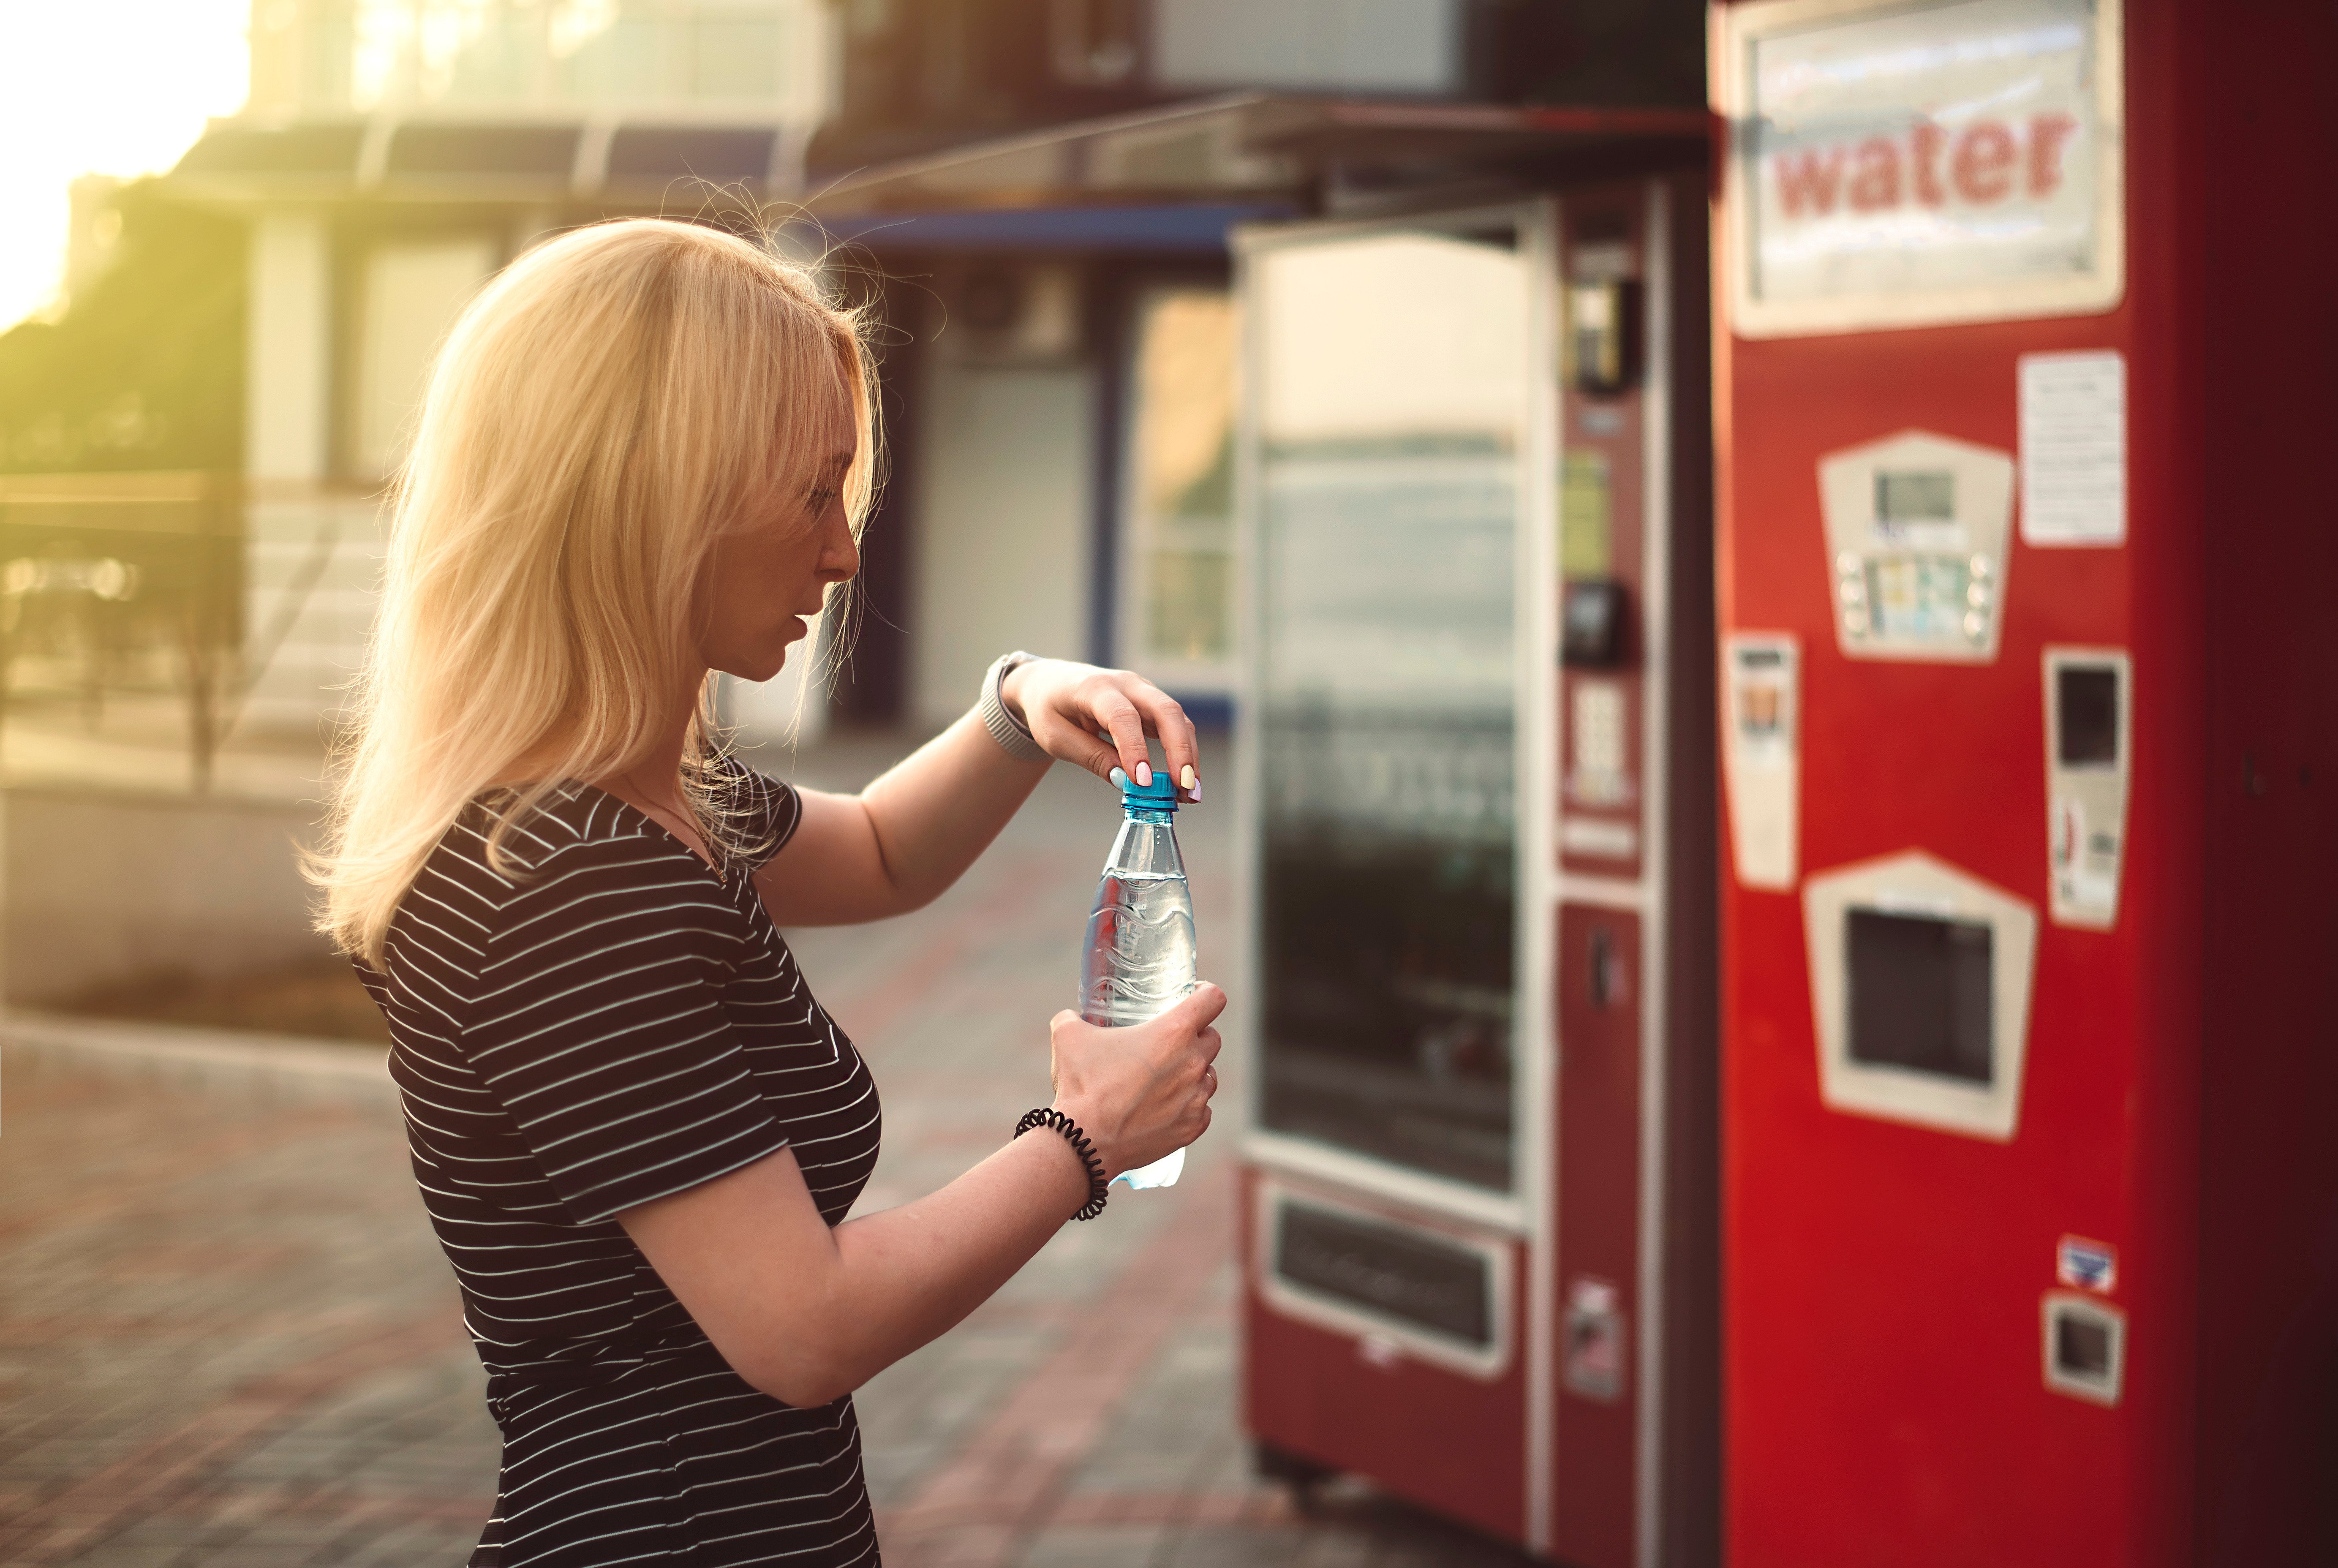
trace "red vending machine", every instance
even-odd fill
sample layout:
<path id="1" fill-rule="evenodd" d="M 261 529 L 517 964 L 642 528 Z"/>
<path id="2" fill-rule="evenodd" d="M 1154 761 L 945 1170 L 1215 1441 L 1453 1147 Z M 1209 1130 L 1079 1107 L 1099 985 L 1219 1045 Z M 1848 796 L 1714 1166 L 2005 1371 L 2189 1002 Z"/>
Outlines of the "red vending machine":
<path id="1" fill-rule="evenodd" d="M 1714 1514 L 1714 828 L 1705 172 L 1699 167 L 1466 211 L 1252 230 L 1238 260 L 1247 353 L 1241 466 L 1251 636 L 1240 727 L 1248 974 L 1235 989 L 1250 1092 L 1244 1147 L 1245 1414 L 1264 1468 L 1298 1480 L 1340 1471 L 1585 1568 L 1712 1561 Z"/>
<path id="2" fill-rule="evenodd" d="M 2104 0 L 1755 0 L 1714 12 L 1714 103 L 1728 126 L 1714 268 L 1723 749 L 1725 1555 L 1735 1565 L 2279 1563 L 2338 1561 L 2338 1151 L 2333 886 L 2338 884 L 2338 617 L 2327 466 L 2334 349 L 2327 62 L 2338 55 L 2338 6 Z"/>

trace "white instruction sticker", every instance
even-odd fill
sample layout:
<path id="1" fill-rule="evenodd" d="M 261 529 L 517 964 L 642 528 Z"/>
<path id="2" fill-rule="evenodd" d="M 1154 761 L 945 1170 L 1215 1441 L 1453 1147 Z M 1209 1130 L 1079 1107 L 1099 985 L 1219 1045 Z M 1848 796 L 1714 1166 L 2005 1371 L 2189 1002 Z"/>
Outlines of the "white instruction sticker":
<path id="1" fill-rule="evenodd" d="M 2127 525 L 2126 380 L 2124 357 L 2116 351 L 2022 355 L 2019 363 L 2019 384 L 2021 494 L 2020 537 L 2032 547 L 2119 545 L 2125 543 Z"/>

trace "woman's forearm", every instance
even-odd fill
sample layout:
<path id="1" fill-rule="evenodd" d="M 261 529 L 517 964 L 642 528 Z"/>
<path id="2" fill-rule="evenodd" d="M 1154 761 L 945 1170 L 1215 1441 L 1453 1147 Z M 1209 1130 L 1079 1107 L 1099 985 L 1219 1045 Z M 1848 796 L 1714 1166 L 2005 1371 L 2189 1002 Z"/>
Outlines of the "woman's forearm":
<path id="1" fill-rule="evenodd" d="M 1015 1140 L 944 1188 L 915 1202 L 849 1222 L 835 1231 L 840 1269 L 851 1306 L 836 1318 L 830 1350 L 845 1389 L 858 1387 L 880 1370 L 947 1331 L 997 1290 L 1050 1240 L 1089 1196 L 1087 1170 L 1064 1137 L 1044 1128 Z"/>
<path id="2" fill-rule="evenodd" d="M 1008 757 L 970 712 L 853 796 L 801 790 L 802 819 L 789 846 L 757 875 L 758 888 L 773 922 L 783 926 L 850 924 L 890 917 L 927 905 L 952 886 L 1004 828 L 1047 769 L 1046 761 L 1023 761 Z"/>
<path id="3" fill-rule="evenodd" d="M 889 883 L 907 907 L 920 907 L 954 885 L 1018 810 L 1047 769 L 1047 760 L 1024 761 L 1009 757 L 969 710 L 938 736 L 868 786 L 860 795 Z"/>
<path id="4" fill-rule="evenodd" d="M 665 1282 L 742 1378 L 800 1407 L 829 1403 L 954 1326 L 1033 1257 L 1088 1196 L 1086 1168 L 1063 1136 L 1041 1131 L 1016 1140 L 941 1190 L 911 1203 L 829 1229 L 813 1205 L 791 1151 L 787 1149 L 723 1178 L 624 1213 L 620 1219 Z"/>

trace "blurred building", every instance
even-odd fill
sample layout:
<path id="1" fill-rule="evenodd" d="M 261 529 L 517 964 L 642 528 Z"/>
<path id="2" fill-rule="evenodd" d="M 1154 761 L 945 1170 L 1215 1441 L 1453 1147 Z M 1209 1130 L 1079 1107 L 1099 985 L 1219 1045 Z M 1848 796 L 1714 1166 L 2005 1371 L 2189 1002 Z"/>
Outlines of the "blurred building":
<path id="1" fill-rule="evenodd" d="M 183 198 L 247 215 L 250 228 L 245 471 L 251 493 L 246 584 L 251 660 L 266 662 L 245 710 L 250 723 L 304 727 L 337 708 L 369 625 L 383 532 L 380 488 L 399 460 L 427 366 L 448 324 L 483 282 L 538 238 L 608 214 L 711 212 L 795 189 L 804 147 L 830 104 L 831 12 L 813 0 L 255 0 L 251 15 L 252 93 L 244 113 L 213 124 L 170 177 Z"/>
<path id="2" fill-rule="evenodd" d="M 1231 458 L 1236 378 L 1226 233 L 1245 220 L 1377 209 L 1547 172 L 1586 143 L 1679 136 L 1703 90 L 1700 7 L 1601 0 L 254 0 L 250 104 L 210 130 L 170 177 L 186 199 L 247 215 L 251 227 L 246 470 L 251 485 L 246 625 L 272 631 L 248 720 L 303 726 L 335 708 L 368 629 L 383 530 L 378 490 L 398 462 L 428 362 L 452 317 L 493 272 L 542 236 L 609 215 L 793 218 L 787 239 L 881 309 L 891 479 L 871 534 L 853 652 L 833 701 L 849 720 L 934 725 L 962 710 L 987 659 L 1015 645 L 1144 667 L 1206 713 L 1230 702 L 1234 635 Z M 792 697 L 742 691 L 742 718 L 782 722 Z"/>

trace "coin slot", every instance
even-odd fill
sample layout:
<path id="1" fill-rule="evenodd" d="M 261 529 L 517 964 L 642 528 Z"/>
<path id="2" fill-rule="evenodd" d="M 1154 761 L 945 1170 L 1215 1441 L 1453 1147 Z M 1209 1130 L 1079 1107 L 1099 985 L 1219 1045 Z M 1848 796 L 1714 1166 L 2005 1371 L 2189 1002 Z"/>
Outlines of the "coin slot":
<path id="1" fill-rule="evenodd" d="M 2116 1406 L 2121 1398 L 2127 1315 L 2116 1307 L 2094 1298 L 2066 1291 L 2048 1291 L 2042 1301 L 2044 1340 L 2044 1383 L 2049 1390 L 2102 1405 Z"/>

